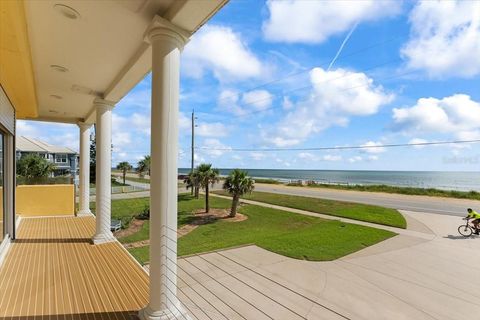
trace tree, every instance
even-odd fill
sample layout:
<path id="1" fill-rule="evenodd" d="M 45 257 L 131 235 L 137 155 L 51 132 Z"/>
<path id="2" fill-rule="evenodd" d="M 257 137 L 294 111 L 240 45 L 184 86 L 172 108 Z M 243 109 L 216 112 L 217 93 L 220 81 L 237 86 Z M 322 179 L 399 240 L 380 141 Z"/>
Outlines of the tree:
<path id="1" fill-rule="evenodd" d="M 150 155 L 146 155 L 145 157 L 144 155 L 144 159 L 140 160 L 137 165 L 137 171 L 141 177 L 142 176 L 146 174 L 147 172 L 150 177 L 150 169 L 151 159 Z"/>
<path id="2" fill-rule="evenodd" d="M 55 170 L 55 165 L 44 158 L 37 154 L 28 154 L 17 161 L 17 174 L 28 179 L 40 178 L 47 177 Z"/>
<path id="3" fill-rule="evenodd" d="M 234 169 L 229 175 L 226 179 L 223 185 L 223 189 L 229 193 L 232 197 L 232 205 L 230 213 L 230 217 L 235 217 L 240 197 L 247 193 L 251 193 L 254 189 L 254 180 L 248 176 L 248 172 L 238 169 Z"/>
<path id="4" fill-rule="evenodd" d="M 95 184 L 96 182 L 96 142 L 97 141 L 93 140 L 90 145 L 90 183 Z"/>
<path id="5" fill-rule="evenodd" d="M 197 200 L 199 197 L 200 181 L 200 177 L 199 173 L 197 169 L 196 168 L 193 172 L 189 173 L 189 175 L 184 178 L 184 182 L 186 185 L 187 191 L 190 187 L 191 188 L 194 195 Z"/>
<path id="6" fill-rule="evenodd" d="M 200 164 L 196 169 L 199 175 L 200 186 L 205 190 L 205 210 L 207 214 L 209 211 L 209 186 L 212 185 L 212 188 L 215 183 L 219 181 L 219 170 L 215 168 L 212 168 L 212 164 Z"/>
<path id="7" fill-rule="evenodd" d="M 118 163 L 117 167 L 116 167 L 117 169 L 122 171 L 123 179 L 123 185 L 125 185 L 126 181 L 126 175 L 127 171 L 132 169 L 132 166 L 127 162 L 126 161 Z"/>

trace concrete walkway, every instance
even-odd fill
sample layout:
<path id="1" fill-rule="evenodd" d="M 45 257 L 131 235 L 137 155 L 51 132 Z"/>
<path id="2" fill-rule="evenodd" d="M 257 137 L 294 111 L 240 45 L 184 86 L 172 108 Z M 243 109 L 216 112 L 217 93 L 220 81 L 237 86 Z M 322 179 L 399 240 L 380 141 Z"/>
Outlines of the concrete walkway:
<path id="1" fill-rule="evenodd" d="M 480 254 L 480 240 L 478 236 L 465 239 L 457 234 L 457 227 L 462 221 L 458 217 L 435 215 L 425 213 L 402 211 L 405 216 L 416 224 L 417 231 L 400 235 L 335 261 L 327 262 L 309 262 L 284 257 L 255 246 L 250 246 L 200 255 L 179 259 L 179 293 L 183 302 L 197 319 L 316 319 L 416 320 L 425 319 L 479 319 L 480 301 Z"/>

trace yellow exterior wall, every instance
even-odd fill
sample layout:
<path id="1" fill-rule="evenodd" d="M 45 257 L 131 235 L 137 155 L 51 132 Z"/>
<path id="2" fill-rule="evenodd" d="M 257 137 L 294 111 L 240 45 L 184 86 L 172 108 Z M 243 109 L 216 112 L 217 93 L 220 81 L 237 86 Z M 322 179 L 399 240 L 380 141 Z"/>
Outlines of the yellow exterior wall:
<path id="1" fill-rule="evenodd" d="M 38 110 L 35 85 L 27 27 L 23 1 L 19 0 L 0 0 L 0 83 L 7 95 L 16 111 L 17 119 L 34 118 L 38 116 Z"/>
<path id="2" fill-rule="evenodd" d="M 24 185 L 16 187 L 16 213 L 21 216 L 45 216 L 68 215 L 74 215 L 75 211 L 74 185 Z"/>

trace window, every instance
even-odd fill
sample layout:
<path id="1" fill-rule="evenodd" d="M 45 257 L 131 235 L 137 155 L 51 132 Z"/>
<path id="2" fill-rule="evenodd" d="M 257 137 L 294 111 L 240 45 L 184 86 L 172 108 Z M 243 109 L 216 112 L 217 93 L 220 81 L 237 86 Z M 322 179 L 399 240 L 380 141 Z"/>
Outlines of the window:
<path id="1" fill-rule="evenodd" d="M 55 162 L 58 163 L 67 163 L 67 155 L 65 154 L 58 154 L 56 155 L 55 156 Z"/>

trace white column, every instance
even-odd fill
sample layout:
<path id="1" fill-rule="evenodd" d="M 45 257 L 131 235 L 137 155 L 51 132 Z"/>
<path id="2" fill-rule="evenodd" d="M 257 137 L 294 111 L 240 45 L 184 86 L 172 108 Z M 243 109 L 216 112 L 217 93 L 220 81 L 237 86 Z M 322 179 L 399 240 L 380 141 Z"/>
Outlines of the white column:
<path id="1" fill-rule="evenodd" d="M 188 38 L 189 34 L 161 18 L 156 17 L 146 34 L 152 46 L 152 90 L 151 123 L 151 166 L 150 189 L 150 276 L 149 304 L 140 313 L 141 319 L 190 319 L 180 304 L 176 294 L 177 250 L 177 160 L 178 138 L 179 88 L 179 75 L 180 53 Z"/>
<path id="2" fill-rule="evenodd" d="M 80 131 L 80 152 L 79 175 L 79 211 L 77 212 L 77 216 L 91 216 L 92 214 L 89 207 L 90 199 L 90 142 L 89 129 L 91 126 L 91 124 L 83 123 L 78 124 Z"/>
<path id="3" fill-rule="evenodd" d="M 110 229 L 111 225 L 111 141 L 112 119 L 112 110 L 114 105 L 112 102 L 100 99 L 95 99 L 94 104 L 96 111 L 96 233 L 93 238 L 94 244 L 98 244 L 115 241 L 115 239 Z"/>

